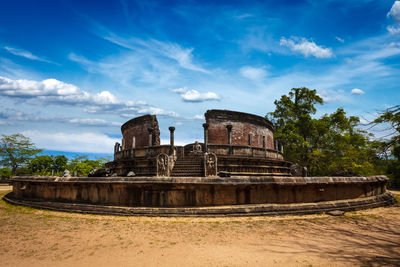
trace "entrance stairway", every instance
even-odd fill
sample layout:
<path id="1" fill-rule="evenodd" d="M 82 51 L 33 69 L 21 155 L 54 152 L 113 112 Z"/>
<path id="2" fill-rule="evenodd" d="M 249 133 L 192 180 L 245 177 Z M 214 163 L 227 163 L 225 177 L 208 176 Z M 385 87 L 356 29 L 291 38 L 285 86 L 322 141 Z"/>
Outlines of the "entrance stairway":
<path id="1" fill-rule="evenodd" d="M 204 175 L 203 159 L 202 154 L 200 155 L 186 155 L 185 157 L 179 158 L 177 160 L 174 165 L 174 168 L 172 169 L 171 176 L 176 177 L 203 177 Z"/>

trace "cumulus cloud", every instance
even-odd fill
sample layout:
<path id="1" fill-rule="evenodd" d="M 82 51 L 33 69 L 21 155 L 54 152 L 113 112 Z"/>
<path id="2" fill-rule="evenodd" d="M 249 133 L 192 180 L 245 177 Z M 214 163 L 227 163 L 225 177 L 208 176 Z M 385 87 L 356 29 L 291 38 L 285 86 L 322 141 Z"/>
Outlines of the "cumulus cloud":
<path id="1" fill-rule="evenodd" d="M 265 68 L 265 67 L 258 68 L 249 66 L 245 66 L 241 68 L 240 67 L 239 73 L 244 77 L 251 80 L 258 81 L 264 79 L 268 74 Z"/>
<path id="2" fill-rule="evenodd" d="M 351 93 L 357 95 L 361 95 L 365 93 L 363 90 L 356 88 L 355 88 L 351 90 Z"/>
<path id="3" fill-rule="evenodd" d="M 305 38 L 302 38 L 292 37 L 288 39 L 284 37 L 281 37 L 280 42 L 280 46 L 285 46 L 291 49 L 292 51 L 297 52 L 302 54 L 306 57 L 313 56 L 317 58 L 330 58 L 333 56 L 332 49 L 330 48 L 325 48 L 321 46 L 318 46 L 314 41 L 310 41 Z"/>
<path id="4" fill-rule="evenodd" d="M 115 142 L 120 142 L 120 139 L 112 138 L 104 134 L 98 133 L 87 132 L 83 133 L 75 133 L 57 132 L 53 133 L 34 130 L 30 130 L 28 131 L 23 131 L 22 134 L 28 137 L 39 147 L 45 148 L 51 150 L 58 150 L 72 152 L 104 153 L 110 153 L 113 149 Z"/>
<path id="5" fill-rule="evenodd" d="M 49 79 L 41 81 L 25 80 L 13 80 L 0 76 L 0 95 L 18 99 L 38 101 L 42 103 L 62 105 L 77 106 L 84 107 L 84 111 L 90 113 L 109 113 L 118 114 L 128 111 L 137 115 L 149 113 L 157 115 L 169 115 L 174 117 L 178 116 L 175 112 L 165 111 L 162 109 L 149 106 L 146 102 L 141 101 L 135 102 L 122 100 L 118 98 L 109 91 L 103 91 L 93 94 L 83 90 L 72 84 L 65 83 L 54 79 Z"/>
<path id="6" fill-rule="evenodd" d="M 392 17 L 396 22 L 400 22 L 400 1 L 395 1 L 393 5 L 387 15 L 388 17 Z"/>
<path id="7" fill-rule="evenodd" d="M 201 102 L 211 100 L 219 100 L 220 98 L 217 94 L 213 92 L 201 93 L 196 90 L 190 90 L 185 93 L 181 94 L 182 99 L 187 102 Z"/>
<path id="8" fill-rule="evenodd" d="M 182 87 L 184 88 L 170 89 L 171 92 L 175 93 L 180 94 L 181 97 L 183 101 L 188 102 L 200 102 L 214 100 L 220 100 L 220 96 L 213 92 L 200 93 L 199 91 L 193 89 L 191 90 L 186 87 Z"/>
<path id="9" fill-rule="evenodd" d="M 42 57 L 39 57 L 26 50 L 15 48 L 8 46 L 6 46 L 3 48 L 13 55 L 23 57 L 32 60 L 40 61 L 48 63 L 54 63 Z"/>

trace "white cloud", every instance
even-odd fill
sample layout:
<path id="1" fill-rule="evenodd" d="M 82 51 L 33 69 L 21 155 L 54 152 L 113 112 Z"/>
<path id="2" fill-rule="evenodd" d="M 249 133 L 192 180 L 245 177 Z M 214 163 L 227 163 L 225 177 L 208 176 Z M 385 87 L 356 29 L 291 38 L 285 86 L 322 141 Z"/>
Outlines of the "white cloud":
<path id="1" fill-rule="evenodd" d="M 137 112 L 139 114 L 150 114 L 164 116 L 175 117 L 179 117 L 179 113 L 178 115 L 176 112 L 170 111 L 166 111 L 160 108 L 152 107 L 145 107 L 147 108 L 138 109 Z"/>
<path id="2" fill-rule="evenodd" d="M 365 93 L 363 90 L 356 88 L 352 89 L 351 92 L 352 94 L 361 95 Z"/>
<path id="3" fill-rule="evenodd" d="M 330 58 L 333 56 L 332 49 L 330 48 L 324 48 L 320 46 L 319 46 L 313 41 L 309 41 L 305 38 L 300 38 L 292 37 L 288 39 L 284 38 L 286 37 L 281 37 L 280 41 L 280 45 L 283 46 L 289 47 L 292 51 L 301 53 L 302 54 L 306 57 L 313 56 L 317 58 Z"/>
<path id="4" fill-rule="evenodd" d="M 244 77 L 251 80 L 258 81 L 264 79 L 268 74 L 264 67 L 258 68 L 249 66 L 245 66 L 241 68 L 240 67 L 239 73 Z"/>
<path id="5" fill-rule="evenodd" d="M 332 90 L 326 89 L 328 90 L 320 90 L 318 93 L 318 95 L 322 98 L 324 102 L 330 102 L 341 101 L 345 100 L 345 92 L 342 90 Z"/>
<path id="6" fill-rule="evenodd" d="M 200 114 L 196 115 L 192 118 L 199 120 L 204 120 L 204 115 L 198 115 Z"/>
<path id="7" fill-rule="evenodd" d="M 193 63 L 193 55 L 192 53 L 194 49 L 192 48 L 183 48 L 177 44 L 173 43 L 165 42 L 161 42 L 157 40 L 151 40 L 150 44 L 149 42 L 150 47 L 154 46 L 155 50 L 160 52 L 160 54 L 172 59 L 176 60 L 181 67 L 187 69 L 201 72 L 205 73 L 209 73 L 209 71 Z"/>
<path id="8" fill-rule="evenodd" d="M 220 98 L 217 94 L 213 92 L 201 93 L 196 90 L 190 90 L 180 95 L 185 102 L 201 102 L 211 100 L 219 100 Z"/>
<path id="9" fill-rule="evenodd" d="M 170 92 L 181 94 L 179 93 L 186 93 L 189 89 L 187 87 L 183 87 L 183 88 L 170 89 Z"/>
<path id="10" fill-rule="evenodd" d="M 26 50 L 5 46 L 4 49 L 8 51 L 10 53 L 16 56 L 20 56 L 28 59 L 45 62 L 48 63 L 54 63 L 42 57 L 39 57 Z"/>
<path id="11" fill-rule="evenodd" d="M 74 119 L 69 119 L 68 122 L 74 124 L 89 126 L 119 126 L 123 123 L 117 122 L 110 122 L 103 119 L 93 119 L 89 118 L 81 119 L 76 118 Z"/>
<path id="12" fill-rule="evenodd" d="M 171 111 L 166 111 L 160 108 L 152 107 L 147 105 L 146 102 L 140 101 L 136 102 L 130 101 L 126 101 L 119 99 L 109 91 L 102 91 L 98 93 L 92 94 L 77 87 L 77 86 L 53 79 L 49 79 L 41 81 L 25 80 L 14 80 L 3 77 L 0 76 L 0 95 L 25 100 L 32 100 L 49 104 L 76 106 L 80 106 L 84 107 L 84 111 L 90 113 L 111 113 L 118 114 L 128 111 L 137 114 L 149 113 L 159 115 L 163 115 L 176 117 L 178 114 Z"/>
<path id="13" fill-rule="evenodd" d="M 400 1 L 395 1 L 393 5 L 387 15 L 388 17 L 392 17 L 395 21 L 400 22 Z"/>
<path id="14" fill-rule="evenodd" d="M 175 93 L 180 94 L 181 97 L 183 101 L 188 102 L 200 102 L 212 100 L 220 100 L 220 96 L 213 92 L 201 93 L 198 91 L 193 89 L 191 90 L 186 87 L 182 87 L 182 88 L 171 89 L 168 91 Z"/>
<path id="15" fill-rule="evenodd" d="M 50 150 L 58 150 L 72 152 L 102 153 L 112 153 L 115 142 L 120 142 L 120 139 L 112 138 L 104 134 L 94 133 L 89 132 L 83 133 L 74 133 L 58 132 L 54 133 L 37 131 L 38 130 L 30 130 L 28 131 L 23 131 L 22 134 L 28 137 L 40 148 L 44 148 Z"/>
<path id="16" fill-rule="evenodd" d="M 387 26 L 387 29 L 389 33 L 393 35 L 400 34 L 400 27 L 392 26 Z"/>
<path id="17" fill-rule="evenodd" d="M 176 43 L 168 42 L 164 42 L 154 39 L 144 40 L 137 38 L 130 38 L 128 39 L 118 36 L 111 32 L 107 32 L 104 34 L 100 34 L 102 38 L 120 46 L 127 48 L 133 51 L 141 50 L 145 53 L 154 57 L 158 57 L 162 56 L 171 59 L 175 60 L 179 65 L 181 67 L 185 69 L 206 73 L 210 73 L 210 72 L 197 64 L 193 62 L 193 53 L 194 48 L 185 48 Z"/>

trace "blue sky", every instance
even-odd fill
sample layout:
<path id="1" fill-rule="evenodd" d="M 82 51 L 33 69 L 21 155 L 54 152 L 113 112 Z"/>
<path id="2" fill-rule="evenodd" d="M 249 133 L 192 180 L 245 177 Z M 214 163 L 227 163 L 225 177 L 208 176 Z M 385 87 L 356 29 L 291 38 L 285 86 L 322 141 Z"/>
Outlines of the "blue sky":
<path id="1" fill-rule="evenodd" d="M 225 1 L 12 1 L 3 1 L 0 13 L 0 134 L 10 134 L 19 132 L 29 137 L 41 148 L 74 152 L 113 153 L 113 143 L 121 138 L 120 125 L 131 118 L 146 114 L 156 114 L 159 120 L 162 143 L 167 144 L 169 139 L 168 126 L 176 126 L 176 144 L 183 144 L 202 139 L 203 114 L 209 109 L 228 109 L 263 115 L 274 110 L 274 101 L 294 87 L 306 87 L 317 90 L 326 102 L 319 109 L 319 115 L 332 112 L 342 106 L 348 114 L 370 119 L 378 111 L 400 103 L 400 1 Z"/>

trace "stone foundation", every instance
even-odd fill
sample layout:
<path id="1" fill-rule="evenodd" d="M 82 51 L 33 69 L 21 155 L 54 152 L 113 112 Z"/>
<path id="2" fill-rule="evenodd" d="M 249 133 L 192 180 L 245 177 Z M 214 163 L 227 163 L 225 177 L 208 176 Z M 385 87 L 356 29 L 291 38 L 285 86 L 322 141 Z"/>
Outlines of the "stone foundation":
<path id="1" fill-rule="evenodd" d="M 168 177 L 146 177 L 130 178 L 126 177 L 76 178 L 32 177 L 16 177 L 12 179 L 13 192 L 5 199 L 13 203 L 27 205 L 44 208 L 106 214 L 143 214 L 152 216 L 221 215 L 258 215 L 299 214 L 314 213 L 337 209 L 344 210 L 352 210 L 389 205 L 395 202 L 394 197 L 386 191 L 387 178 L 383 176 L 373 176 L 369 177 L 231 177 L 227 178 L 183 177 L 176 178 Z"/>

